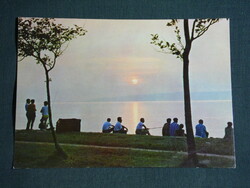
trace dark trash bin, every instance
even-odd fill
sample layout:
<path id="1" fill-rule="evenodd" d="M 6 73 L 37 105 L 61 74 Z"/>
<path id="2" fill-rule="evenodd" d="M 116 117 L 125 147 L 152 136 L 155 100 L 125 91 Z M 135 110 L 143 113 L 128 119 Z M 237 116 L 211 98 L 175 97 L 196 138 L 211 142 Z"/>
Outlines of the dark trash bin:
<path id="1" fill-rule="evenodd" d="M 56 131 L 57 133 L 72 132 L 80 132 L 81 126 L 81 119 L 77 119 L 74 118 L 70 119 L 59 119 L 56 124 Z"/>

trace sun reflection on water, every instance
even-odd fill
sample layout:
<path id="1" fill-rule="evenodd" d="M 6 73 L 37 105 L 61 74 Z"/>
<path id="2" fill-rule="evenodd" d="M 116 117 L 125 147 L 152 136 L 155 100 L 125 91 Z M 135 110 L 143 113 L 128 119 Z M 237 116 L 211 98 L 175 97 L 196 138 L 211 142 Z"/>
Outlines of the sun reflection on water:
<path id="1" fill-rule="evenodd" d="M 137 125 L 137 124 L 139 120 L 139 113 L 138 106 L 138 102 L 133 102 L 132 106 L 133 112 L 133 125 Z"/>

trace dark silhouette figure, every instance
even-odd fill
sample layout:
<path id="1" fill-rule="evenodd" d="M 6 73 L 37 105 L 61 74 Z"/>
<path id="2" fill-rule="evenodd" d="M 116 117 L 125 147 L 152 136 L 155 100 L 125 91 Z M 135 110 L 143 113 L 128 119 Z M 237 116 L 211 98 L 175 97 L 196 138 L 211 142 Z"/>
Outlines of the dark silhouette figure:
<path id="1" fill-rule="evenodd" d="M 166 123 L 164 125 L 162 129 L 162 136 L 170 136 L 170 130 L 171 118 L 167 118 L 169 119 L 166 119 Z"/>
<path id="2" fill-rule="evenodd" d="M 228 122 L 227 125 L 228 125 L 225 129 L 225 133 L 224 140 L 228 141 L 232 141 L 233 139 L 234 131 L 232 127 L 232 122 Z"/>
<path id="3" fill-rule="evenodd" d="M 180 124 L 179 127 L 178 131 L 177 129 L 176 132 L 175 136 L 185 136 L 183 128 L 184 128 L 184 125 L 182 124 Z"/>
<path id="4" fill-rule="evenodd" d="M 107 121 L 103 124 L 102 128 L 102 132 L 105 133 L 110 133 L 114 130 L 114 126 L 109 122 L 111 122 L 111 118 L 107 118 Z"/>
<path id="5" fill-rule="evenodd" d="M 28 105 L 27 113 L 28 115 L 28 121 L 26 130 L 27 128 L 27 130 L 31 129 L 31 130 L 33 129 L 33 125 L 36 117 L 36 111 L 35 100 L 33 99 L 32 98 L 31 103 L 32 104 Z"/>
<path id="6" fill-rule="evenodd" d="M 27 131 L 29 128 L 29 123 L 28 125 L 29 120 L 28 107 L 30 104 L 30 99 L 26 99 L 25 109 L 26 113 L 27 120 L 26 129 Z"/>
<path id="7" fill-rule="evenodd" d="M 118 117 L 117 119 L 117 123 L 115 125 L 113 133 L 120 133 L 127 134 L 128 130 L 126 127 L 121 124 L 122 122 L 122 117 Z"/>
<path id="8" fill-rule="evenodd" d="M 139 123 L 138 124 L 136 128 L 136 134 L 139 135 L 150 135 L 148 128 L 144 125 L 145 120 L 143 119 L 145 118 L 141 118 Z"/>

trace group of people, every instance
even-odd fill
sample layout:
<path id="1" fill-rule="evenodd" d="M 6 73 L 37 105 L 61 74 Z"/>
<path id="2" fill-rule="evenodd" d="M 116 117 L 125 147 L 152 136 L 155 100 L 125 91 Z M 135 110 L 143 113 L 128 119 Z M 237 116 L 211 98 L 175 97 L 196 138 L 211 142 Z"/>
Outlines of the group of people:
<path id="1" fill-rule="evenodd" d="M 171 118 L 168 118 L 162 129 L 162 136 L 186 136 L 183 129 L 185 125 L 181 124 L 179 126 L 178 122 L 178 118 L 174 118 L 172 124 L 171 122 Z M 199 124 L 196 125 L 195 130 L 195 136 L 197 137 L 204 138 L 208 138 L 209 133 L 207 131 L 205 125 L 203 125 L 203 121 L 201 118 L 199 121 Z"/>
<path id="2" fill-rule="evenodd" d="M 167 118 L 165 123 L 162 128 L 162 136 L 186 136 L 186 135 L 183 130 L 184 126 L 183 124 L 178 124 L 178 118 L 173 118 L 173 122 L 171 122 L 171 118 Z M 118 133 L 127 134 L 128 130 L 128 128 L 123 125 L 122 124 L 122 117 L 118 117 L 117 119 L 117 123 L 114 125 L 111 124 L 111 118 L 107 118 L 107 121 L 103 124 L 102 128 L 102 132 L 105 133 Z M 35 100 L 33 99 L 26 99 L 25 109 L 26 113 L 27 121 L 26 130 L 32 130 L 35 121 L 36 115 L 36 109 Z M 44 105 L 41 109 L 40 111 L 42 115 L 42 117 L 40 120 L 39 128 L 42 130 L 47 128 L 47 120 L 49 116 L 48 106 L 48 102 L 44 100 Z M 200 119 L 198 123 L 195 127 L 195 137 L 206 138 L 208 138 L 209 134 L 207 131 L 202 119 Z M 144 118 L 140 118 L 140 120 L 136 127 L 136 129 L 135 133 L 138 135 L 151 135 L 148 128 L 145 125 L 145 120 Z M 224 139 L 227 140 L 232 140 L 233 138 L 233 133 L 232 122 L 228 122 L 226 127 L 225 130 L 225 134 Z"/>
<path id="3" fill-rule="evenodd" d="M 162 132 L 162 136 L 185 136 L 184 129 L 183 131 L 184 125 L 182 124 L 178 125 L 178 118 L 174 118 L 172 124 L 171 122 L 171 118 L 169 118 L 165 121 L 167 122 L 163 125 Z"/>
<path id="4" fill-rule="evenodd" d="M 26 130 L 32 130 L 33 128 L 34 123 L 36 118 L 36 109 L 35 100 L 33 99 L 26 99 L 25 109 L 26 113 L 27 121 Z M 39 127 L 41 130 L 47 128 L 47 120 L 49 116 L 48 109 L 48 102 L 46 101 L 44 101 L 44 105 L 41 109 L 40 111 L 42 115 L 42 119 L 41 117 Z"/>
<path id="5" fill-rule="evenodd" d="M 118 133 L 127 134 L 128 130 L 126 127 L 121 124 L 122 122 L 122 117 L 118 117 L 117 119 L 117 123 L 114 125 L 111 124 L 110 121 L 111 123 L 111 118 L 107 118 L 107 121 L 103 124 L 102 128 L 102 132 L 105 133 L 109 133 L 113 132 L 114 133 Z"/>
<path id="6" fill-rule="evenodd" d="M 178 124 L 178 118 L 173 118 L 173 122 L 171 122 L 171 118 L 167 118 L 165 123 L 162 128 L 162 136 L 187 136 L 184 132 L 184 125 L 182 124 Z M 114 125 L 111 124 L 111 118 L 107 118 L 107 121 L 103 124 L 102 128 L 102 132 L 105 133 L 118 133 L 127 134 L 128 130 L 128 128 L 123 125 L 122 124 L 122 117 L 118 117 L 117 119 L 117 123 Z M 33 99 L 27 99 L 26 101 L 25 108 L 27 120 L 26 130 L 32 130 L 35 121 L 36 115 L 36 109 L 35 100 Z M 40 111 L 42 115 L 42 117 L 40 120 L 39 128 L 42 130 L 43 129 L 47 129 L 47 120 L 49 116 L 48 103 L 47 101 L 44 101 L 44 105 L 41 109 Z M 208 138 L 209 134 L 207 131 L 202 119 L 200 119 L 195 127 L 195 137 L 206 138 Z M 145 125 L 145 120 L 144 118 L 140 118 L 140 120 L 136 127 L 136 129 L 135 133 L 138 135 L 151 135 L 148 128 Z M 233 138 L 233 133 L 232 122 L 228 122 L 226 127 L 225 130 L 225 134 L 224 139 L 227 140 L 232 140 Z"/>
<path id="7" fill-rule="evenodd" d="M 171 118 L 167 118 L 165 123 L 162 128 L 162 136 L 186 136 L 185 132 L 184 131 L 184 125 L 182 124 L 178 124 L 178 118 L 173 118 L 173 122 L 171 122 Z M 105 133 L 112 133 L 110 132 L 116 133 L 120 133 L 127 134 L 128 130 L 128 128 L 127 128 L 120 123 L 122 123 L 122 119 L 123 118 L 119 117 L 117 119 L 117 123 L 114 125 L 111 124 L 111 118 L 108 118 L 106 122 L 103 124 L 102 128 L 102 132 Z M 200 119 L 195 127 L 195 137 L 204 138 L 208 138 L 209 134 L 206 129 L 206 127 L 203 123 L 205 122 L 201 119 Z M 137 124 L 135 133 L 138 135 L 151 135 L 149 132 L 149 128 L 147 128 L 144 123 L 145 119 L 144 118 L 140 118 L 140 122 Z M 227 125 L 228 125 L 225 129 L 225 134 L 224 139 L 227 140 L 232 140 L 233 138 L 233 133 L 232 122 L 228 122 Z"/>
<path id="8" fill-rule="evenodd" d="M 118 133 L 127 134 L 128 130 L 128 128 L 122 125 L 122 117 L 118 117 L 117 119 L 117 123 L 114 125 L 111 124 L 111 118 L 107 118 L 107 121 L 103 124 L 102 128 L 102 132 L 105 133 L 109 133 L 113 132 L 114 133 Z M 149 130 L 145 125 L 144 122 L 145 122 L 144 118 L 141 118 L 140 121 L 137 126 L 136 129 L 135 133 L 138 135 L 150 135 Z"/>
<path id="9" fill-rule="evenodd" d="M 171 118 L 168 118 L 162 129 L 162 136 L 186 136 L 183 129 L 184 125 L 182 124 L 178 125 L 178 118 L 174 118 L 172 124 L 171 122 Z M 206 127 L 203 123 L 203 121 L 204 120 L 200 119 L 195 127 L 195 137 L 204 138 L 208 138 L 209 134 L 206 129 Z M 233 140 L 233 136 L 234 134 L 232 126 L 232 122 L 228 122 L 227 125 L 227 127 L 225 129 L 225 133 L 224 140 L 229 140 L 227 141 Z"/>

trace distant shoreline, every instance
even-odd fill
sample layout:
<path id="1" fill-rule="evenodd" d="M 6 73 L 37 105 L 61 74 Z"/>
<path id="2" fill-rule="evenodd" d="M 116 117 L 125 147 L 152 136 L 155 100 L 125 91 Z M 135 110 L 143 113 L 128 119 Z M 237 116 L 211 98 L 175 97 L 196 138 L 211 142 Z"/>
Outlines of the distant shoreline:
<path id="1" fill-rule="evenodd" d="M 170 102 L 184 103 L 184 101 L 182 100 L 148 100 L 142 101 L 144 100 L 138 101 L 134 101 L 130 100 L 132 101 L 64 101 L 66 102 L 58 101 L 52 101 L 52 104 L 69 104 L 69 103 L 73 104 L 90 103 L 136 103 L 134 102 L 143 103 L 149 103 L 154 102 L 159 103 L 163 102 L 172 103 Z M 226 99 L 222 100 L 218 99 L 219 100 L 191 100 L 191 102 L 232 102 L 232 100 Z M 45 101 L 36 101 L 36 103 L 42 103 Z M 19 102 L 18 104 L 23 104 L 23 102 Z"/>

